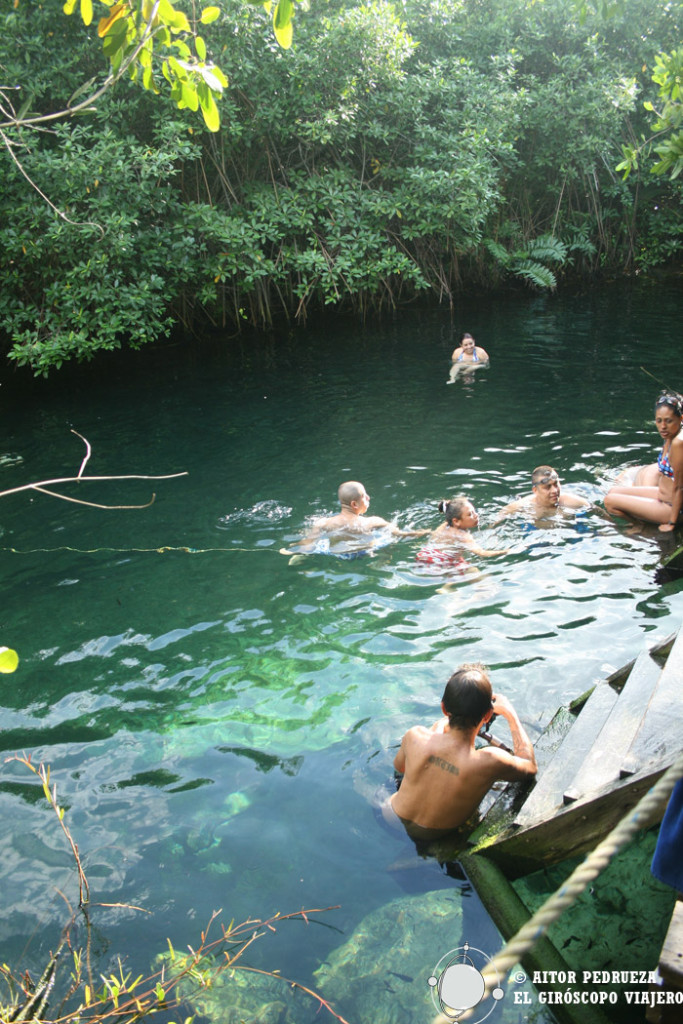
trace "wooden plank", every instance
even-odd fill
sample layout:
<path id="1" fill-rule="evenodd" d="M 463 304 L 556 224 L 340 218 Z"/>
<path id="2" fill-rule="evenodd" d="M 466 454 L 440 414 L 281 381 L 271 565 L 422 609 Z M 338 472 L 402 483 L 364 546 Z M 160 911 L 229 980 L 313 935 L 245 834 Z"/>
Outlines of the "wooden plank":
<path id="1" fill-rule="evenodd" d="M 570 786 L 564 792 L 564 802 L 576 801 L 586 794 L 600 789 L 619 778 L 625 751 L 630 745 L 639 727 L 644 708 L 659 679 L 662 669 L 646 650 L 639 655 L 612 711 L 599 733 Z"/>
<path id="2" fill-rule="evenodd" d="M 564 793 L 575 777 L 618 698 L 617 692 L 605 683 L 600 683 L 593 690 L 573 725 L 542 774 L 535 787 L 514 820 L 518 826 L 525 827 L 550 816 L 562 806 Z"/>
<path id="3" fill-rule="evenodd" d="M 521 812 L 525 793 L 519 784 L 510 784 L 469 839 L 470 849 L 477 851 L 496 847 L 495 857 L 504 859 L 506 868 L 520 874 L 584 853 L 593 848 L 640 797 L 647 787 L 647 779 L 655 781 L 671 761 L 667 758 L 663 765 L 655 763 L 638 770 L 632 778 L 633 788 L 620 784 L 620 773 L 615 773 L 614 785 L 617 792 L 615 810 L 609 808 L 611 784 L 599 791 L 577 799 L 578 826 L 562 812 L 559 828 L 551 822 L 525 823 L 524 829 L 514 825 L 515 812 Z M 544 771 L 575 719 L 571 711 L 586 705 L 593 690 L 589 689 L 568 708 L 560 708 L 536 745 L 540 769 L 538 786 L 542 785 Z M 672 650 L 677 640 L 677 634 L 671 634 L 651 648 L 650 654 L 664 659 Z M 623 685 L 626 672 L 635 666 L 637 659 L 611 675 L 597 686 Z M 531 851 L 527 839 L 532 829 L 541 828 L 541 833 L 533 832 L 539 841 L 538 855 Z M 563 846 L 562 829 L 577 830 L 563 837 L 569 841 Z M 646 655 L 640 658 L 650 668 Z M 582 809 L 588 805 L 590 815 Z M 497 853 L 504 846 L 505 853 Z M 674 662 L 679 661 L 676 653 Z"/>
<path id="4" fill-rule="evenodd" d="M 608 684 L 618 688 L 622 687 L 633 668 L 637 659 L 634 659 L 629 662 L 609 675 L 603 680 Z M 672 633 L 662 640 L 653 645 L 650 649 L 651 656 L 664 659 L 668 656 L 677 637 L 677 633 Z"/>
<path id="5" fill-rule="evenodd" d="M 591 794 L 569 805 L 550 819 L 524 829 L 511 828 L 494 837 L 483 840 L 469 853 L 482 853 L 500 865 L 509 878 L 517 877 L 576 856 L 584 855 L 595 847 L 637 803 L 671 764 L 671 759 L 662 764 L 611 785 L 597 794 Z M 649 819 L 643 819 L 641 827 L 646 828 L 662 819 L 663 808 Z"/>
<path id="6" fill-rule="evenodd" d="M 683 716 L 683 630 L 681 630 L 673 647 L 643 716 L 639 728 L 628 749 L 622 762 L 621 774 L 633 774 L 649 762 L 664 758 L 672 752 L 677 753 L 681 748 L 681 720 Z"/>
<path id="7" fill-rule="evenodd" d="M 665 981 L 676 988 L 683 989 L 683 902 L 678 901 L 675 906 L 660 957 L 659 966 L 660 973 Z"/>
<path id="8" fill-rule="evenodd" d="M 496 835 L 509 825 L 515 814 L 521 807 L 533 782 L 528 780 L 524 782 L 510 783 L 496 783 L 481 803 L 479 809 L 481 821 L 471 836 L 469 842 L 475 844 L 487 837 Z M 554 753 L 574 723 L 575 717 L 567 707 L 561 706 L 556 712 L 551 721 L 534 744 L 534 748 L 540 776 L 546 766 L 552 759 Z"/>
<path id="9" fill-rule="evenodd" d="M 460 859 L 460 863 L 490 916 L 506 941 L 510 938 L 529 920 L 531 915 L 521 899 L 499 868 L 484 856 L 463 855 Z M 521 962 L 528 974 L 552 970 L 566 979 L 569 971 L 566 961 L 547 936 L 542 936 L 522 958 Z M 562 1024 L 607 1024 L 607 1019 L 597 1006 L 590 1004 L 567 1005 L 558 1003 L 552 1006 L 553 1016 Z M 558 983 L 544 985 L 543 989 L 565 991 L 567 987 L 566 981 L 563 986 Z"/>

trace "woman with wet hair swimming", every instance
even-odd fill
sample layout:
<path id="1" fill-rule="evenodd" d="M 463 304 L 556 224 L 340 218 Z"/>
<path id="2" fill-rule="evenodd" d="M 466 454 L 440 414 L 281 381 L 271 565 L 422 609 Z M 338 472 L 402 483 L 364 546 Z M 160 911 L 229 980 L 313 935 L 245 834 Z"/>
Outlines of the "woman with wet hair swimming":
<path id="1" fill-rule="evenodd" d="M 453 362 L 466 363 L 484 363 L 489 361 L 488 353 L 481 347 L 476 344 L 475 340 L 470 333 L 465 333 L 460 343 L 453 352 L 451 357 Z"/>
<path id="2" fill-rule="evenodd" d="M 655 401 L 655 424 L 663 440 L 663 446 L 657 460 L 658 476 L 656 486 L 614 486 L 607 493 L 604 500 L 605 509 L 612 515 L 659 524 L 659 531 L 670 532 L 683 523 L 683 436 L 680 431 L 683 420 L 683 396 L 675 392 L 665 391 Z"/>
<path id="3" fill-rule="evenodd" d="M 460 343 L 451 354 L 452 364 L 447 383 L 453 383 L 460 372 L 471 371 L 482 366 L 489 366 L 489 356 L 485 349 L 477 345 L 471 334 L 465 333 Z"/>
<path id="4" fill-rule="evenodd" d="M 462 556 L 462 547 L 470 553 L 486 557 L 507 554 L 507 550 L 498 550 L 486 549 L 478 546 L 472 537 L 470 531 L 478 526 L 479 517 L 470 500 L 463 494 L 448 500 L 439 501 L 438 510 L 443 513 L 445 520 L 430 536 L 429 542 L 416 556 L 418 561 L 445 567 L 467 566 Z"/>

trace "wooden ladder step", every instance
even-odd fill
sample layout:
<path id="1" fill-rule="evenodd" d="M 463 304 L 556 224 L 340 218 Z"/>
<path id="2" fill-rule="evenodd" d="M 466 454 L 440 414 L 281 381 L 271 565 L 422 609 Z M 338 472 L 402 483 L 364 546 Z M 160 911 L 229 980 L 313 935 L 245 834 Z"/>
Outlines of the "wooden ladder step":
<path id="1" fill-rule="evenodd" d="M 570 803 L 619 779 L 625 755 L 639 728 L 645 707 L 656 686 L 662 671 L 661 667 L 646 650 L 639 655 L 611 712 L 586 756 L 573 781 L 563 794 L 564 803 Z"/>
<path id="2" fill-rule="evenodd" d="M 622 760 L 621 771 L 622 777 L 636 773 L 647 764 L 670 758 L 683 748 L 683 738 L 681 734 L 681 722 L 683 714 L 683 629 L 675 642 L 642 717 L 640 725 Z"/>
<path id="3" fill-rule="evenodd" d="M 521 827 L 527 827 L 554 814 L 563 804 L 564 793 L 580 768 L 618 698 L 617 692 L 604 681 L 596 685 L 570 729 L 542 774 L 539 781 L 514 819 L 514 823 Z"/>

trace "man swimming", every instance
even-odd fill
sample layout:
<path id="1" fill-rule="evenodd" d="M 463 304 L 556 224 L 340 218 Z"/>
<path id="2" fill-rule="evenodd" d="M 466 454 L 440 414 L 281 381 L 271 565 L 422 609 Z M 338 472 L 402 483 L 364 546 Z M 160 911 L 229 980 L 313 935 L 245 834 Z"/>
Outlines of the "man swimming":
<path id="1" fill-rule="evenodd" d="M 342 510 L 335 515 L 322 519 L 315 523 L 311 533 L 294 544 L 297 548 L 313 545 L 324 535 L 334 535 L 338 541 L 350 540 L 355 541 L 361 536 L 369 535 L 380 529 L 387 530 L 392 536 L 407 537 L 425 536 L 431 530 L 402 530 L 393 524 L 378 516 L 367 516 L 370 498 L 363 484 L 356 481 L 346 481 L 338 487 L 338 497 Z M 292 555 L 298 553 L 283 547 L 281 554 Z"/>
<path id="2" fill-rule="evenodd" d="M 502 694 L 494 694 L 486 668 L 479 663 L 462 665 L 451 677 L 444 690 L 441 706 L 444 717 L 430 727 L 416 726 L 405 732 L 393 766 L 403 777 L 399 789 L 390 799 L 391 807 L 413 839 L 424 840 L 436 839 L 464 824 L 468 820 L 492 785 L 499 780 L 515 781 L 532 778 L 537 770 L 533 746 L 511 703 Z M 476 749 L 475 741 L 480 728 L 490 721 L 494 714 L 506 719 L 512 736 L 513 753 L 491 745 Z"/>
<path id="3" fill-rule="evenodd" d="M 503 508 L 498 516 L 498 521 L 505 516 L 519 512 L 530 512 L 539 517 L 547 515 L 558 509 L 591 509 L 591 502 L 572 492 L 562 490 L 558 474 L 552 467 L 543 465 L 536 468 L 532 474 L 532 493 L 510 503 Z"/>

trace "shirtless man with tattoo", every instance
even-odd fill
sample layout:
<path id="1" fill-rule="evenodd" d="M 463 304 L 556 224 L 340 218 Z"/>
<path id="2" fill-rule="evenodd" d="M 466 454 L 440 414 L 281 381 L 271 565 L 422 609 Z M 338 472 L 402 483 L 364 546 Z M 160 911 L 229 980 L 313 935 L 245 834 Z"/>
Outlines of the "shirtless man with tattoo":
<path id="1" fill-rule="evenodd" d="M 536 774 L 537 766 L 532 744 L 511 703 L 502 694 L 494 694 L 486 668 L 480 664 L 464 664 L 454 673 L 446 685 L 441 704 L 444 717 L 429 728 L 416 726 L 405 732 L 393 766 L 403 777 L 399 789 L 390 799 L 391 807 L 413 839 L 436 839 L 464 824 L 496 780 L 514 781 L 532 778 Z M 481 727 L 490 721 L 494 714 L 506 720 L 511 732 L 513 752 L 490 746 L 475 749 L 475 739 Z"/>

